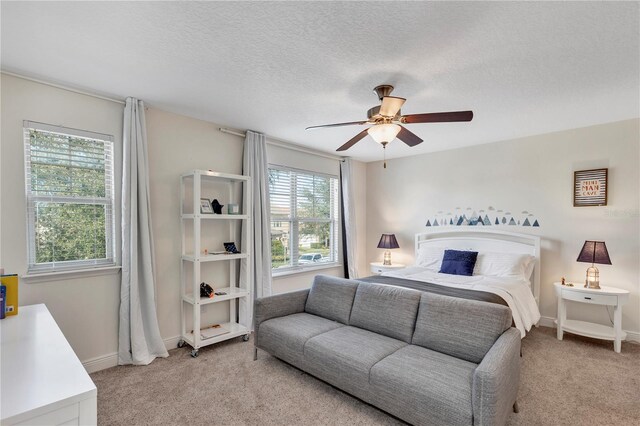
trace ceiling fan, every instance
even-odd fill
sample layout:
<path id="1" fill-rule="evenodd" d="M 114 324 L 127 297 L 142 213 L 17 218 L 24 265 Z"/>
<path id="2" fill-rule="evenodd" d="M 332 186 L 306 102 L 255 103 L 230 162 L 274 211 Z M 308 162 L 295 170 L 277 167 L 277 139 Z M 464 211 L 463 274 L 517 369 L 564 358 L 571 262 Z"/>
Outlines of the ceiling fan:
<path id="1" fill-rule="evenodd" d="M 463 111 L 428 113 L 401 115 L 401 108 L 407 99 L 389 96 L 395 87 L 389 85 L 379 85 L 373 89 L 381 101 L 381 105 L 370 108 L 367 112 L 367 120 L 331 124 L 307 127 L 306 130 L 330 127 L 338 127 L 354 125 L 364 125 L 368 124 L 373 125 L 362 131 L 337 149 L 337 151 L 345 151 L 364 138 L 368 134 L 385 148 L 387 144 L 397 137 L 411 147 L 420 144 L 424 140 L 399 124 L 431 123 L 438 122 L 460 122 L 471 121 L 473 117 L 473 111 Z"/>

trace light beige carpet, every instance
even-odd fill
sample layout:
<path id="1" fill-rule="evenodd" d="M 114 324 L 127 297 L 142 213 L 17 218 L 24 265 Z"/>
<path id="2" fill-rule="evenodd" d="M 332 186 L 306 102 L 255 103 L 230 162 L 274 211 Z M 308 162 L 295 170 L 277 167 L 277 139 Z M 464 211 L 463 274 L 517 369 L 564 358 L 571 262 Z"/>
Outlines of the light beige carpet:
<path id="1" fill-rule="evenodd" d="M 253 361 L 253 346 L 238 339 L 201 349 L 198 358 L 191 358 L 187 348 L 172 350 L 169 358 L 157 360 L 145 367 L 121 366 L 94 373 L 92 377 L 98 389 L 98 422 L 102 425 L 162 425 L 185 424 L 256 425 L 398 425 L 402 422 L 260 351 L 258 361 Z M 565 341 L 556 341 L 555 330 L 542 327 L 534 330 L 523 341 L 522 375 L 519 396 L 520 413 L 510 415 L 509 425 L 640 425 L 640 345 L 623 343 L 622 354 L 615 354 L 610 343 L 565 334 Z"/>

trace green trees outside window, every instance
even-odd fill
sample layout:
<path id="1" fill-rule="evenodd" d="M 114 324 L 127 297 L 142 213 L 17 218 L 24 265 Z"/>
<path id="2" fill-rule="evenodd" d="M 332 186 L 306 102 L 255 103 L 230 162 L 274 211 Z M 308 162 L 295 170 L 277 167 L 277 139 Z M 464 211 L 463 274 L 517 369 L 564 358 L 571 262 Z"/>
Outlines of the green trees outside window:
<path id="1" fill-rule="evenodd" d="M 82 137 L 27 127 L 25 131 L 25 141 L 30 255 L 29 262 L 30 269 L 69 262 L 76 264 L 89 261 L 113 261 L 113 145 L 112 141 Z"/>
<path id="2" fill-rule="evenodd" d="M 335 177 L 282 168 L 270 168 L 269 175 L 271 210 L 272 268 L 284 268 L 296 266 L 332 262 L 337 261 L 338 205 L 338 181 Z"/>

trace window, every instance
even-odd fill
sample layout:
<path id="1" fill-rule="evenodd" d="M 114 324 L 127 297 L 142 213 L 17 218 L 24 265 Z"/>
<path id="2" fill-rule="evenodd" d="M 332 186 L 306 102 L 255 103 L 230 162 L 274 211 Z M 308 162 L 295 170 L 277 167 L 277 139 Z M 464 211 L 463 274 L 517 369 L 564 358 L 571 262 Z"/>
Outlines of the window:
<path id="1" fill-rule="evenodd" d="M 271 220 L 272 270 L 283 270 L 321 266 L 337 262 L 338 256 L 338 202 L 338 179 L 334 176 L 318 174 L 281 167 L 271 166 L 269 170 L 269 179 Z"/>
<path id="2" fill-rule="evenodd" d="M 114 217 L 113 212 L 114 197 L 113 176 L 113 136 L 24 121 L 26 187 L 28 235 L 28 272 L 42 272 L 115 265 Z"/>

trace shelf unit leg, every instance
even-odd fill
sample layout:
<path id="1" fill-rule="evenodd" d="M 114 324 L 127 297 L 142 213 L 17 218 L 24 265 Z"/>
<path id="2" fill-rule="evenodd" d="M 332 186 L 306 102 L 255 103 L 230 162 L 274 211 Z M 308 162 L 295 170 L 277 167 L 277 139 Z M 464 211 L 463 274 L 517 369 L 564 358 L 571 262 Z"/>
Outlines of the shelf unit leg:
<path id="1" fill-rule="evenodd" d="M 258 351 L 257 347 L 254 347 L 254 361 L 257 361 L 258 357 Z"/>

